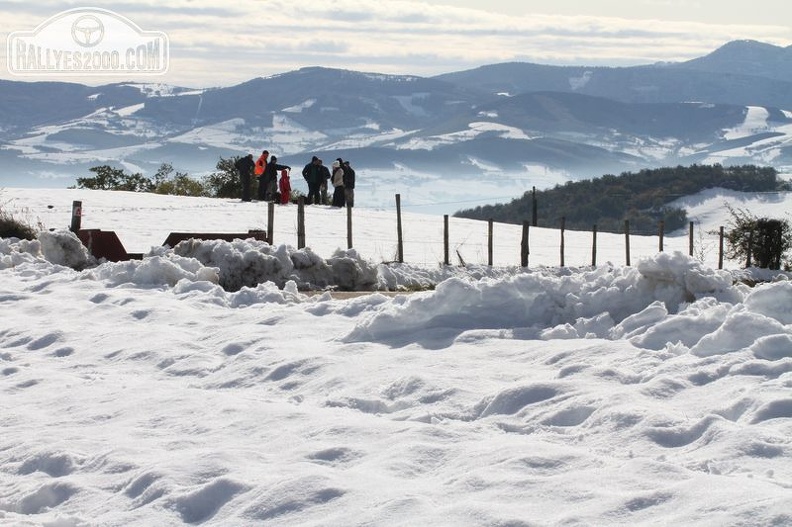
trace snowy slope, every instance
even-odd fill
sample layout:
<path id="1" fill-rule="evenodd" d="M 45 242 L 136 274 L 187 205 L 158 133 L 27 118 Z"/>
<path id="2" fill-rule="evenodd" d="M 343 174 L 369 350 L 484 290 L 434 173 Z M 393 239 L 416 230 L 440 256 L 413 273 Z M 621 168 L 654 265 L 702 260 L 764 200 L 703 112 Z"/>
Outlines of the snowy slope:
<path id="1" fill-rule="evenodd" d="M 298 279 L 311 269 L 319 279 L 334 265 L 345 275 L 371 270 L 384 279 L 397 273 L 408 282 L 443 276 L 439 266 L 381 266 L 375 249 L 391 228 L 375 210 L 355 209 L 365 227 L 358 250 L 327 254 L 345 235 L 340 211 L 310 210 L 321 218 L 323 236 L 312 239 L 315 251 L 242 242 L 209 242 L 157 249 L 140 261 L 92 264 L 79 272 L 61 264 L 86 259 L 82 248 L 64 231 L 46 232 L 37 242 L 0 241 L 0 524 L 40 527 L 187 525 L 393 526 L 594 525 L 790 525 L 789 490 L 792 485 L 792 308 L 789 275 L 752 288 L 732 281 L 735 271 L 717 271 L 679 253 L 650 254 L 630 266 L 502 268 L 489 274 L 480 267 L 456 268 L 431 291 L 393 296 L 375 293 L 348 299 L 300 293 L 295 280 L 227 291 L 217 281 L 235 260 L 255 274 L 259 265 L 278 267 Z M 162 225 L 243 228 L 253 216 L 237 203 L 117 193 L 84 193 L 87 224 L 116 228 L 131 245 L 157 239 Z M 47 226 L 64 223 L 61 201 L 78 195 L 13 189 L 14 205 L 41 216 Z M 722 195 L 698 196 L 697 211 L 712 222 Z M 406 231 L 427 230 L 423 217 L 406 214 Z M 570 258 L 584 261 L 588 250 L 570 251 Z M 756 207 L 762 199 L 730 195 Z"/>

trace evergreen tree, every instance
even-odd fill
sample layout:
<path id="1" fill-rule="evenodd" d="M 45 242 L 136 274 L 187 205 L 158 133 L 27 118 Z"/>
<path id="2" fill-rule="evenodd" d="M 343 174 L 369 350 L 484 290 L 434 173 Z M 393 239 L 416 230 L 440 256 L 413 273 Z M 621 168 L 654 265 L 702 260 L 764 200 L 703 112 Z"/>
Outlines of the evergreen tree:
<path id="1" fill-rule="evenodd" d="M 744 259 L 746 263 L 750 260 L 752 266 L 776 270 L 781 269 L 782 265 L 788 270 L 790 266 L 790 261 L 786 254 L 792 247 L 792 229 L 788 221 L 768 218 L 758 218 L 743 210 L 729 207 L 729 211 L 732 217 L 730 222 L 731 230 L 726 234 L 727 248 L 726 255 L 733 259 Z"/>

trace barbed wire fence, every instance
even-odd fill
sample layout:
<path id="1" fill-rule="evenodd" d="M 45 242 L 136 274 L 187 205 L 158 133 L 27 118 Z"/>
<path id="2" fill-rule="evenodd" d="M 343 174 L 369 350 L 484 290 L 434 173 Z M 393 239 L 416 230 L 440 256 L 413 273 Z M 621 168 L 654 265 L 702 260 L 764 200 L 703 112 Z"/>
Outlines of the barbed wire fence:
<path id="1" fill-rule="evenodd" d="M 382 262 L 394 262 L 425 266 L 449 265 L 543 266 L 593 266 L 606 263 L 630 266 L 635 260 L 662 252 L 682 252 L 710 266 L 722 268 L 727 261 L 724 252 L 724 227 L 718 232 L 706 231 L 694 222 L 689 222 L 687 234 L 666 234 L 661 221 L 654 232 L 630 231 L 629 221 L 625 221 L 622 233 L 598 232 L 595 224 L 590 231 L 565 229 L 563 217 L 558 227 L 534 227 L 526 220 L 522 226 L 518 225 L 454 217 L 448 215 L 413 217 L 402 224 L 399 194 L 393 209 L 392 228 L 379 228 L 375 232 L 394 232 L 393 238 L 379 239 L 368 232 L 364 233 L 368 247 L 374 247 L 374 254 L 367 255 Z M 305 208 L 299 208 L 296 219 L 290 218 L 295 235 L 304 232 L 305 239 L 298 241 L 298 247 L 336 245 L 341 247 L 339 236 L 306 227 Z M 355 232 L 356 222 L 352 207 L 347 209 L 346 249 L 354 248 L 356 236 L 362 235 Z M 270 232 L 274 230 L 274 225 L 269 225 Z M 281 218 L 273 217 L 277 223 Z"/>
<path id="2" fill-rule="evenodd" d="M 742 267 L 743 262 L 728 261 L 724 254 L 724 226 L 717 232 L 707 231 L 695 222 L 690 222 L 688 232 L 665 234 L 662 221 L 654 232 L 631 232 L 629 222 L 624 222 L 623 233 L 598 232 L 596 224 L 588 231 L 566 229 L 563 216 L 556 226 L 533 226 L 528 219 L 519 225 L 449 216 L 411 215 L 408 221 L 402 221 L 400 195 L 396 194 L 394 207 L 379 207 L 376 217 L 367 208 L 364 221 L 356 217 L 354 208 L 341 209 L 333 221 L 339 221 L 343 213 L 347 231 L 342 236 L 337 225 L 327 229 L 328 215 L 312 215 L 302 201 L 296 206 L 282 207 L 269 202 L 256 236 L 274 244 L 288 244 L 301 248 L 310 247 L 316 252 L 356 248 L 356 241 L 365 240 L 366 254 L 360 253 L 363 258 L 384 263 L 405 263 L 417 266 L 434 267 L 445 265 L 512 267 L 548 266 L 553 267 L 577 267 L 609 264 L 630 266 L 640 258 L 653 256 L 660 252 L 682 252 L 711 267 Z M 73 211 L 80 216 L 81 202 L 73 202 Z M 73 212 L 71 229 L 75 231 L 75 216 Z M 421 205 L 411 205 L 405 208 L 413 210 Z"/>

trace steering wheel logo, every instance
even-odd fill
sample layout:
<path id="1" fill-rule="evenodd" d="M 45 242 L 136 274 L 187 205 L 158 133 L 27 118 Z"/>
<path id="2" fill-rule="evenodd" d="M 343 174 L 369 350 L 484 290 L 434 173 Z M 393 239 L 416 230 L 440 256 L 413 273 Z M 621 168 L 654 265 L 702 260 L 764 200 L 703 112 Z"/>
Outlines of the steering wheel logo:
<path id="1" fill-rule="evenodd" d="M 76 19 L 72 24 L 71 33 L 73 40 L 82 47 L 93 47 L 100 43 L 104 36 L 105 29 L 103 24 L 100 19 L 92 15 L 84 15 Z"/>

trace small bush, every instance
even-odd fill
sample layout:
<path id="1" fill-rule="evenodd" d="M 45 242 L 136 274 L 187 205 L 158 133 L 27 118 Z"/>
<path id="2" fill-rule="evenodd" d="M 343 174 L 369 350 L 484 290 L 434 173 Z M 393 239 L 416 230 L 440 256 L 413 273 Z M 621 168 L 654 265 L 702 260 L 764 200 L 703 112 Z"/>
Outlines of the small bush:
<path id="1" fill-rule="evenodd" d="M 754 267 L 777 270 L 790 267 L 790 262 L 786 254 L 792 247 L 792 228 L 788 220 L 782 220 L 766 218 L 758 218 L 743 210 L 739 209 L 736 210 L 726 205 L 732 217 L 730 223 L 732 228 L 727 235 L 728 250 L 727 255 L 731 259 L 743 258 L 752 262 Z"/>
<path id="2" fill-rule="evenodd" d="M 0 238 L 15 238 L 31 240 L 35 239 L 39 230 L 42 230 L 34 227 L 28 222 L 14 217 L 0 205 Z"/>
<path id="3" fill-rule="evenodd" d="M 170 163 L 163 163 L 160 167 L 155 175 L 154 182 L 154 192 L 158 194 L 186 196 L 201 197 L 210 196 L 204 185 L 199 181 L 190 177 L 187 173 L 175 171 Z"/>
<path id="4" fill-rule="evenodd" d="M 88 169 L 96 175 L 89 177 L 78 177 L 76 180 L 76 188 L 82 189 L 101 190 L 124 190 L 142 192 L 146 192 L 152 190 L 153 184 L 140 174 L 127 174 L 121 169 L 115 168 L 108 165 L 102 165 Z"/>
<path id="5" fill-rule="evenodd" d="M 242 187 L 239 175 L 235 167 L 235 163 L 239 158 L 237 155 L 230 158 L 220 158 L 216 165 L 216 171 L 210 174 L 204 178 L 203 183 L 207 191 L 209 196 L 220 198 L 238 198 L 242 193 Z M 251 178 L 251 195 L 255 197 L 257 182 L 255 178 Z"/>

